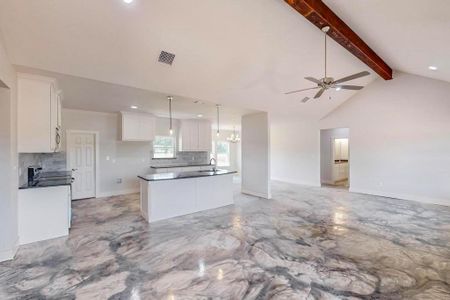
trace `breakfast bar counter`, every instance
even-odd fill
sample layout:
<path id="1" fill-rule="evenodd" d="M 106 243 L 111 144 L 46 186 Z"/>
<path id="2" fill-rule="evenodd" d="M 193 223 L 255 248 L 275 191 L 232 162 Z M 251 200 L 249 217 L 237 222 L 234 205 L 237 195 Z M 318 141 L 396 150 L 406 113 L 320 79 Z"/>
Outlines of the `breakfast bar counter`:
<path id="1" fill-rule="evenodd" d="M 142 216 L 149 222 L 153 222 L 174 217 L 229 205 L 233 204 L 233 175 L 236 171 L 218 170 L 213 171 L 207 170 L 202 171 L 152 174 L 139 176 L 140 181 L 140 207 Z"/>

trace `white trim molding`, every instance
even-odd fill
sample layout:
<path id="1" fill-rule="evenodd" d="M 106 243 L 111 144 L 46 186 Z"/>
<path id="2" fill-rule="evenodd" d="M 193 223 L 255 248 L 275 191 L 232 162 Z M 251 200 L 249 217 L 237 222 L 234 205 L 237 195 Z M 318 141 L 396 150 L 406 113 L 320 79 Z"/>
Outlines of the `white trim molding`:
<path id="1" fill-rule="evenodd" d="M 67 140 L 69 134 L 72 133 L 80 133 L 93 134 L 95 137 L 95 196 L 96 198 L 100 197 L 100 170 L 99 163 L 100 159 L 99 152 L 99 141 L 100 133 L 97 131 L 79 130 L 67 129 L 66 132 L 65 140 L 66 152 L 66 165 L 69 166 L 69 155 L 70 157 Z"/>
<path id="2" fill-rule="evenodd" d="M 271 194 L 267 194 L 263 193 L 255 192 L 244 189 L 241 188 L 241 193 L 262 198 L 267 199 L 271 199 Z"/>
<path id="3" fill-rule="evenodd" d="M 17 252 L 19 246 L 18 242 L 18 238 L 17 238 L 13 248 L 9 249 L 0 250 L 0 262 L 6 261 L 14 259 L 15 256 Z"/>
<path id="4" fill-rule="evenodd" d="M 96 198 L 100 198 L 116 196 L 125 195 L 130 194 L 139 193 L 140 190 L 139 187 L 138 188 L 121 190 L 115 191 L 100 192 L 96 197 Z"/>
<path id="5" fill-rule="evenodd" d="M 321 187 L 321 185 L 320 181 L 314 182 L 316 181 L 297 181 L 289 179 L 274 177 L 276 178 L 271 178 L 271 181 L 276 181 L 288 183 L 290 184 L 301 185 L 316 187 Z"/>
<path id="6" fill-rule="evenodd" d="M 376 191 L 364 189 L 354 188 L 350 188 L 349 191 L 353 193 L 356 193 L 372 195 L 398 199 L 412 201 L 429 204 L 448 206 L 450 206 L 450 199 L 444 199 L 432 198 L 424 196 L 412 195 L 394 193 L 390 192 Z"/>

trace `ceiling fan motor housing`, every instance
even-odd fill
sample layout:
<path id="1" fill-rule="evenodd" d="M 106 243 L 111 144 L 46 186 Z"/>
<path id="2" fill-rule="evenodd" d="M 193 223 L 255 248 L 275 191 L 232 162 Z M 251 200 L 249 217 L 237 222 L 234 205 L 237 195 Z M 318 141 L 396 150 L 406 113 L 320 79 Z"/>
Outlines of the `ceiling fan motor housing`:
<path id="1" fill-rule="evenodd" d="M 332 77 L 326 77 L 322 79 L 322 82 L 326 85 L 330 85 L 334 82 L 334 78 Z"/>

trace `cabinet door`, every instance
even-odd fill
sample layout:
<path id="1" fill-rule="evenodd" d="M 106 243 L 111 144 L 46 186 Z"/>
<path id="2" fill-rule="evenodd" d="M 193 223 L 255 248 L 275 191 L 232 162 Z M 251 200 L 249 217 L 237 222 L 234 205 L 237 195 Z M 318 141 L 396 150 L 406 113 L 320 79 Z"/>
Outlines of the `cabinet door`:
<path id="1" fill-rule="evenodd" d="M 52 151 L 57 151 L 59 145 L 60 139 L 61 138 L 56 135 L 60 134 L 56 131 L 60 130 L 58 128 L 58 96 L 54 84 L 50 84 L 50 105 L 51 109 L 50 116 L 50 147 Z"/>
<path id="2" fill-rule="evenodd" d="M 50 82 L 45 81 L 19 77 L 18 82 L 18 152 L 27 153 L 38 153 L 53 152 L 51 145 L 54 135 L 51 135 L 51 128 L 56 124 L 56 120 L 52 122 L 51 113 L 52 109 L 51 104 L 51 89 Z"/>
<path id="3" fill-rule="evenodd" d="M 122 114 L 122 140 L 126 141 L 129 140 L 133 141 L 138 140 L 139 140 L 140 124 L 140 120 L 138 115 L 134 114 Z"/>
<path id="4" fill-rule="evenodd" d="M 349 150 L 348 143 L 348 139 L 342 139 L 341 142 L 341 146 L 340 144 L 341 150 L 340 148 L 341 154 L 341 159 L 344 160 L 348 160 L 349 155 L 348 155 L 349 153 L 348 148 Z"/>
<path id="5" fill-rule="evenodd" d="M 201 120 L 203 121 L 199 121 L 198 139 L 199 143 L 198 150 L 201 151 L 207 151 L 211 152 L 212 144 L 212 133 L 211 124 L 210 122 L 206 120 Z"/>
<path id="6" fill-rule="evenodd" d="M 62 115 L 61 117 L 62 111 L 62 96 L 60 92 L 59 92 L 57 96 L 57 127 L 60 128 L 62 127 Z"/>
<path id="7" fill-rule="evenodd" d="M 67 198 L 70 186 L 58 186 L 56 187 L 47 187 L 19 190 L 18 195 L 18 226 L 19 244 L 25 244 L 38 241 L 55 238 L 68 235 L 69 219 L 68 210 L 69 202 Z"/>
<path id="8" fill-rule="evenodd" d="M 140 115 L 139 122 L 139 140 L 146 141 L 150 141 L 154 140 L 155 132 L 155 119 L 151 116 L 144 115 Z"/>
<path id="9" fill-rule="evenodd" d="M 199 147 L 198 130 L 199 130 L 198 121 L 196 120 L 191 120 L 190 123 L 190 150 L 193 151 L 198 151 Z"/>
<path id="10" fill-rule="evenodd" d="M 193 147 L 192 138 L 192 121 L 190 120 L 182 120 L 181 125 L 180 131 L 181 141 L 181 151 L 192 151 Z"/>

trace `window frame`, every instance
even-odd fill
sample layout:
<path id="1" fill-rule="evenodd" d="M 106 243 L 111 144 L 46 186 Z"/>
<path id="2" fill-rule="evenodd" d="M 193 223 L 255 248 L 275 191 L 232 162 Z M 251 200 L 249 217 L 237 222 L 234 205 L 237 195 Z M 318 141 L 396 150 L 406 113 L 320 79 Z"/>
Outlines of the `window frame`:
<path id="1" fill-rule="evenodd" d="M 228 141 L 220 140 L 216 140 L 218 141 L 215 141 L 213 149 L 214 149 L 214 154 L 216 161 L 217 166 L 220 167 L 231 167 L 231 143 Z M 221 143 L 226 144 L 227 146 L 228 151 L 227 152 L 227 164 L 221 164 L 219 161 L 219 159 L 217 151 L 218 145 Z"/>
<path id="2" fill-rule="evenodd" d="M 166 135 L 157 135 L 152 142 L 152 159 L 156 160 L 163 159 L 176 159 L 176 140 L 174 136 Z M 154 155 L 158 152 L 155 151 L 155 145 L 157 138 L 168 138 L 172 140 L 173 145 L 170 147 L 156 146 L 156 148 L 166 149 L 171 149 L 171 147 L 173 151 L 173 155 L 170 157 L 157 157 Z"/>

